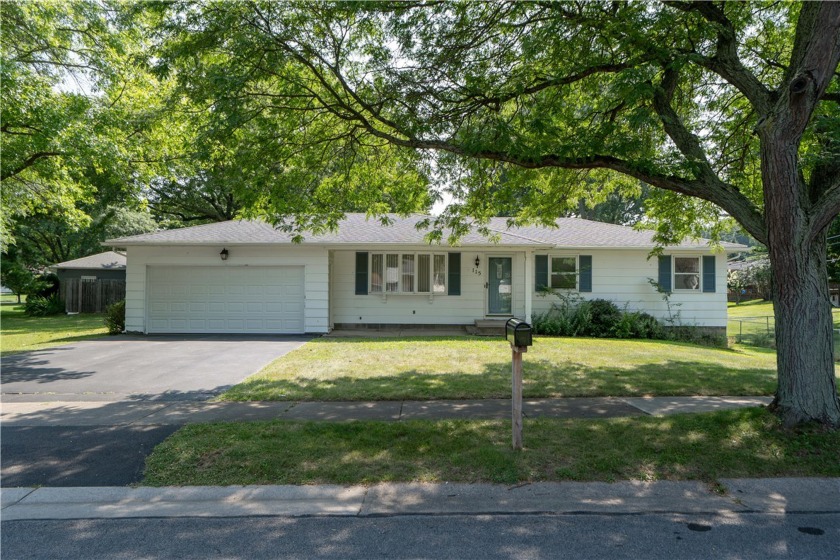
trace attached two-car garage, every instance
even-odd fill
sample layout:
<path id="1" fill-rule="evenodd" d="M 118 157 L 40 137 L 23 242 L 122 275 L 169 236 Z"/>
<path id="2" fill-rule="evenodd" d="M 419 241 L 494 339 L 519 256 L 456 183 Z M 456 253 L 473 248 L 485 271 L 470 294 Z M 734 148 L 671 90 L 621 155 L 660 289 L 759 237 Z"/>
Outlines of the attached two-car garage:
<path id="1" fill-rule="evenodd" d="M 147 266 L 147 333 L 194 333 L 295 334 L 305 332 L 305 266 Z"/>

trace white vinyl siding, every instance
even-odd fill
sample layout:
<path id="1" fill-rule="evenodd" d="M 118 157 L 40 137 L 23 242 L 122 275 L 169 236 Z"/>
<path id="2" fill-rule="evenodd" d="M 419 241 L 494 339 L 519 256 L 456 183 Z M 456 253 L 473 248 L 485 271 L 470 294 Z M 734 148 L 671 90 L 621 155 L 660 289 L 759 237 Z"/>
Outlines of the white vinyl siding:
<path id="1" fill-rule="evenodd" d="M 631 311 L 644 311 L 664 321 L 669 318 L 668 305 L 649 281 L 658 279 L 658 262 L 656 258 L 649 258 L 649 250 L 603 249 L 589 249 L 584 252 L 592 255 L 592 292 L 579 294 L 586 299 L 604 299 L 614 302 L 620 309 L 625 307 Z M 670 296 L 672 317 L 679 313 L 679 323 L 686 326 L 724 327 L 727 321 L 726 290 L 718 290 L 714 293 L 705 293 L 700 290 L 674 290 Z M 557 296 L 544 296 L 535 294 L 533 300 L 533 315 L 550 310 L 551 304 L 559 301 Z M 717 286 L 726 286 L 726 254 L 717 254 L 715 274 Z M 702 258 L 705 253 L 698 252 L 694 255 L 682 252 L 679 256 Z"/>

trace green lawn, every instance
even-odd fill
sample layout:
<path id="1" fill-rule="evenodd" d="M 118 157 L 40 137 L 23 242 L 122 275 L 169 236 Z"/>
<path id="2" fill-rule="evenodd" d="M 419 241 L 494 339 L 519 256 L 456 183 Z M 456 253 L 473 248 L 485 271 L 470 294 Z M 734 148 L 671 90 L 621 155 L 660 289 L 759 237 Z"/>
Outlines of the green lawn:
<path id="1" fill-rule="evenodd" d="M 354 400 L 447 399 L 509 398 L 511 353 L 506 341 L 490 338 L 453 338 L 357 339 L 322 338 L 314 340 L 276 361 L 221 396 L 223 400 Z M 623 340 L 537 337 L 524 358 L 524 396 L 530 397 L 625 396 L 654 395 L 771 395 L 776 384 L 775 352 L 768 349 L 739 346 L 727 349 L 664 341 Z"/>
<path id="2" fill-rule="evenodd" d="M 12 296 L 3 296 L 0 305 L 0 352 L 4 355 L 18 352 L 34 350 L 71 343 L 80 340 L 101 336 L 107 334 L 101 314 L 58 315 L 45 317 L 28 317 L 23 312 L 23 305 L 16 305 L 16 298 Z"/>
<path id="3" fill-rule="evenodd" d="M 840 476 L 840 433 L 811 428 L 790 432 L 780 428 L 775 417 L 761 408 L 700 414 L 596 420 L 525 419 L 523 452 L 511 450 L 509 421 L 463 421 L 359 422 L 343 423 L 275 421 L 271 422 L 203 424 L 190 425 L 171 435 L 146 460 L 145 485 L 366 484 L 389 481 L 514 483 L 536 481 L 641 479 L 695 479 L 709 481 L 727 477 Z"/>
<path id="4" fill-rule="evenodd" d="M 728 303 L 728 314 L 727 335 L 731 340 L 742 341 L 746 343 L 756 343 L 762 346 L 771 346 L 773 342 L 773 336 L 775 325 L 774 311 L 772 302 L 761 300 L 752 300 L 738 304 Z M 840 335 L 837 331 L 840 327 L 840 308 L 832 310 L 835 332 L 834 337 L 835 349 L 840 351 Z M 840 358 L 840 352 L 836 352 L 838 360 Z"/>
<path id="5" fill-rule="evenodd" d="M 757 338 L 765 338 L 764 345 L 769 346 L 772 338 L 775 326 L 774 312 L 772 302 L 761 300 L 753 300 L 737 304 L 729 303 L 728 310 L 727 336 L 732 340 L 751 342 Z"/>

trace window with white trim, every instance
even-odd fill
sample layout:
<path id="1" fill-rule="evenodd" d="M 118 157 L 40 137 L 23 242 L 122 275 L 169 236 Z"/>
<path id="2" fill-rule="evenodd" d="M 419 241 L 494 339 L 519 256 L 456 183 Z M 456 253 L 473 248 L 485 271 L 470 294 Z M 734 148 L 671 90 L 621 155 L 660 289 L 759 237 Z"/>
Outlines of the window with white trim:
<path id="1" fill-rule="evenodd" d="M 424 253 L 371 253 L 370 264 L 370 294 L 446 294 L 447 262 L 446 254 Z"/>
<path id="2" fill-rule="evenodd" d="M 680 257 L 674 256 L 674 290 L 700 291 L 701 257 Z"/>
<path id="3" fill-rule="evenodd" d="M 577 257 L 573 256 L 552 256 L 550 259 L 550 278 L 549 280 L 551 289 L 568 289 L 573 290 L 577 288 Z"/>

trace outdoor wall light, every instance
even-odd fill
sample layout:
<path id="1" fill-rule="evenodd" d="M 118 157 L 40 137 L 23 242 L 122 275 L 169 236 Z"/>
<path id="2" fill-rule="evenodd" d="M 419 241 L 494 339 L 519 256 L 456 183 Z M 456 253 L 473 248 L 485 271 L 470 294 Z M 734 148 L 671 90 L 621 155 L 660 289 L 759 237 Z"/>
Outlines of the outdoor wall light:
<path id="1" fill-rule="evenodd" d="M 229 251 L 225 248 L 223 248 L 223 249 L 220 253 L 221 260 L 226 261 L 228 257 L 229 253 Z"/>
<path id="2" fill-rule="evenodd" d="M 475 263 L 475 267 L 478 268 L 480 265 L 480 259 L 478 255 L 477 255 L 474 262 Z"/>

